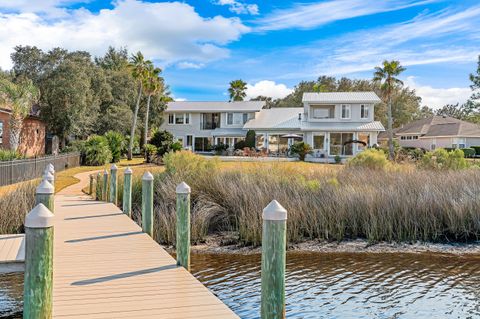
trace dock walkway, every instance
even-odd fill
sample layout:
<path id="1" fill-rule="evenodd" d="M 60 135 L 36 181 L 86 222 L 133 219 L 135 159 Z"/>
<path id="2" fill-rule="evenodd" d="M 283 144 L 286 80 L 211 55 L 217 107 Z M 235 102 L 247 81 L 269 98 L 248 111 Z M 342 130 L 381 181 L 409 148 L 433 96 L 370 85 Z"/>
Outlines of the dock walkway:
<path id="1" fill-rule="evenodd" d="M 183 268 L 176 266 L 176 262 L 169 254 L 147 235 L 143 233 L 140 227 L 112 204 L 93 200 L 81 193 L 81 189 L 87 185 L 89 172 L 76 175 L 80 182 L 65 189 L 55 196 L 55 216 L 53 318 L 160 318 L 164 319 L 177 318 L 220 318 L 225 319 L 240 318 L 235 314 L 192 275 Z"/>

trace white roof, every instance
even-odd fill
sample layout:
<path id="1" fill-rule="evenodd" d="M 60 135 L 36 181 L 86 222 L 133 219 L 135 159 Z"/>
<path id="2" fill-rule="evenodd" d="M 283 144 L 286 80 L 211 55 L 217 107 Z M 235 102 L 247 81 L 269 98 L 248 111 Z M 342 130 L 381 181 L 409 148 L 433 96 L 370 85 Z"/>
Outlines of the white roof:
<path id="1" fill-rule="evenodd" d="M 225 112 L 229 111 L 236 112 L 257 112 L 261 110 L 265 105 L 265 101 L 246 101 L 224 102 L 213 101 L 209 102 L 183 101 L 176 101 L 174 102 L 168 102 L 166 112 Z"/>
<path id="2" fill-rule="evenodd" d="M 335 131 L 339 132 L 346 131 L 344 132 L 355 131 L 385 131 L 385 129 L 381 122 L 377 121 L 371 122 L 311 122 L 302 122 L 301 131 L 324 131 L 322 130 L 330 131 Z"/>
<path id="3" fill-rule="evenodd" d="M 299 130 L 301 121 L 298 119 L 300 112 L 303 117 L 304 108 L 300 107 L 290 108 L 278 107 L 280 108 L 263 109 L 257 114 L 255 119 L 251 119 L 244 125 L 244 129 L 295 129 Z"/>
<path id="4" fill-rule="evenodd" d="M 307 102 L 314 103 L 312 102 L 323 103 L 378 103 L 382 100 L 372 91 L 369 92 L 323 92 L 319 93 L 311 92 L 307 92 L 303 94 L 302 102 Z"/>

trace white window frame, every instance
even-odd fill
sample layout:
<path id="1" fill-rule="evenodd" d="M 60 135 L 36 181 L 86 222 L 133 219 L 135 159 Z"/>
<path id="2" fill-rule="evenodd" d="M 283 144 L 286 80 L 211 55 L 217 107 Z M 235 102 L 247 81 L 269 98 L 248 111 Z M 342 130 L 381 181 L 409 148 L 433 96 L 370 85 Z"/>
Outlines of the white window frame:
<path id="1" fill-rule="evenodd" d="M 341 119 L 351 119 L 351 105 L 349 104 L 342 104 L 341 107 Z M 348 109 L 348 117 L 344 117 L 344 109 L 345 107 L 345 111 L 347 111 Z M 347 112 L 345 112 L 346 114 Z"/>
<path id="2" fill-rule="evenodd" d="M 173 113 L 169 113 L 168 116 L 168 124 L 170 125 L 174 125 L 175 123 L 175 114 Z"/>
<path id="3" fill-rule="evenodd" d="M 466 138 L 458 137 L 454 138 L 452 138 L 452 148 L 460 148 L 458 149 L 466 148 Z"/>
<path id="4" fill-rule="evenodd" d="M 370 109 L 369 105 L 363 104 L 360 107 L 360 115 L 361 119 L 369 119 Z"/>
<path id="5" fill-rule="evenodd" d="M 243 113 L 242 116 L 242 121 L 244 125 L 247 121 L 248 123 L 248 113 Z"/>
<path id="6" fill-rule="evenodd" d="M 325 133 L 314 133 L 312 136 L 312 147 L 317 150 L 326 150 L 327 145 L 327 137 Z M 324 140 L 323 141 L 323 148 L 321 149 L 316 149 L 315 146 L 315 137 L 317 137 L 318 136 L 323 136 Z"/>
<path id="7" fill-rule="evenodd" d="M 234 123 L 234 114 L 233 112 L 229 112 L 228 114 L 227 112 L 226 120 L 226 124 L 229 125 L 233 125 Z M 230 120 L 231 118 L 231 122 Z"/>
<path id="8" fill-rule="evenodd" d="M 190 123 L 191 114 L 189 113 L 170 113 L 168 119 L 168 124 L 171 125 L 189 125 Z M 176 123 L 177 118 L 181 119 L 182 117 L 183 121 L 182 123 Z M 170 121 L 172 118 L 173 122 Z"/>

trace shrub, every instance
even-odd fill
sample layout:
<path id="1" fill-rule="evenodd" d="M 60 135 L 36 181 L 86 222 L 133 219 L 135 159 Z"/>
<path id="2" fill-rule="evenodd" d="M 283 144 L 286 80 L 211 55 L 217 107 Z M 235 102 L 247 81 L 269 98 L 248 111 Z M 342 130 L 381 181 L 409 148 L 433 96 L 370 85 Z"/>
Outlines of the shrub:
<path id="1" fill-rule="evenodd" d="M 105 135 L 106 141 L 107 139 L 108 146 L 112 155 L 112 163 L 116 163 L 120 161 L 125 142 L 124 136 L 120 133 L 115 131 L 108 131 Z"/>
<path id="2" fill-rule="evenodd" d="M 379 170 L 387 168 L 388 162 L 387 157 L 383 151 L 374 149 L 367 149 L 349 160 L 348 162 L 348 166 L 353 167 L 363 167 L 371 169 L 375 169 Z"/>
<path id="3" fill-rule="evenodd" d="M 469 158 L 474 157 L 476 153 L 476 152 L 474 148 L 462 148 L 461 150 L 463 151 L 464 155 L 464 157 Z"/>
<path id="4" fill-rule="evenodd" d="M 165 130 L 163 131 L 157 131 L 155 132 L 150 140 L 150 144 L 154 145 L 157 149 L 157 155 L 162 156 L 171 150 L 172 146 L 173 142 L 174 143 L 173 139 L 173 135 L 169 132 Z"/>
<path id="5" fill-rule="evenodd" d="M 336 164 L 340 164 L 341 162 L 341 156 L 339 155 L 335 155 L 334 160 Z M 384 151 L 382 150 L 381 150 L 382 152 Z"/>
<path id="6" fill-rule="evenodd" d="M 462 150 L 458 149 L 449 152 L 443 148 L 439 148 L 432 152 L 427 152 L 423 157 L 420 163 L 420 167 L 430 169 L 447 169 L 455 170 L 467 168 L 468 164 L 464 157 L 464 153 Z"/>
<path id="7" fill-rule="evenodd" d="M 312 152 L 312 147 L 308 144 L 302 141 L 303 142 L 296 142 L 291 146 L 290 151 L 293 155 L 294 154 L 298 155 L 300 160 L 303 161 L 304 161 L 307 154 L 311 154 Z"/>
<path id="8" fill-rule="evenodd" d="M 0 150 L 0 161 L 9 161 L 17 159 L 20 159 L 24 156 L 22 156 L 17 152 L 11 150 L 1 149 Z"/>
<path id="9" fill-rule="evenodd" d="M 85 164 L 88 165 L 98 166 L 106 164 L 110 162 L 112 158 L 112 156 L 107 140 L 104 136 L 92 135 L 87 140 L 85 143 Z"/>
<path id="10" fill-rule="evenodd" d="M 477 156 L 480 156 L 480 146 L 471 146 L 471 149 L 472 147 L 475 151 L 475 155 Z"/>
<path id="11" fill-rule="evenodd" d="M 166 172 L 170 174 L 178 174 L 183 177 L 187 174 L 194 174 L 211 171 L 218 169 L 218 162 L 216 158 L 212 159 L 207 159 L 190 151 L 184 150 L 180 150 L 182 151 L 168 153 L 163 157 L 163 161 L 165 165 Z"/>
<path id="12" fill-rule="evenodd" d="M 234 149 L 237 150 L 243 150 L 246 146 L 247 148 L 245 140 L 241 140 L 239 141 L 238 142 L 234 144 Z"/>
<path id="13" fill-rule="evenodd" d="M 154 157 L 157 152 L 157 148 L 155 145 L 149 144 L 145 144 L 144 146 L 145 154 L 145 158 L 147 163 L 151 163 Z"/>
<path id="14" fill-rule="evenodd" d="M 182 143 L 181 143 L 177 141 L 177 142 L 172 143 L 170 146 L 170 150 L 171 152 L 175 152 L 179 151 L 183 149 L 183 147 Z"/>
<path id="15" fill-rule="evenodd" d="M 245 146 L 251 148 L 255 148 L 256 144 L 256 134 L 254 130 L 249 130 L 246 135 L 245 142 Z"/>
<path id="16" fill-rule="evenodd" d="M 220 155 L 224 153 L 227 150 L 229 146 L 228 145 L 221 142 L 218 144 L 213 146 L 213 151 L 214 149 L 215 154 Z"/>

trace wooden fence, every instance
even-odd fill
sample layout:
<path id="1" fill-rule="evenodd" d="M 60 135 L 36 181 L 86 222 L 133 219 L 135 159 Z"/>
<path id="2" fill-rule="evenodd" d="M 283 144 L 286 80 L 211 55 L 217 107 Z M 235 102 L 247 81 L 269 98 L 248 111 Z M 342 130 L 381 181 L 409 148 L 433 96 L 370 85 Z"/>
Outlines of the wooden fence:
<path id="1" fill-rule="evenodd" d="M 47 164 L 52 163 L 54 166 L 56 172 L 60 172 L 68 168 L 76 167 L 80 165 L 80 153 L 65 153 L 67 154 L 54 155 L 36 158 L 8 161 L 0 162 L 0 186 L 8 185 L 41 177 Z"/>

